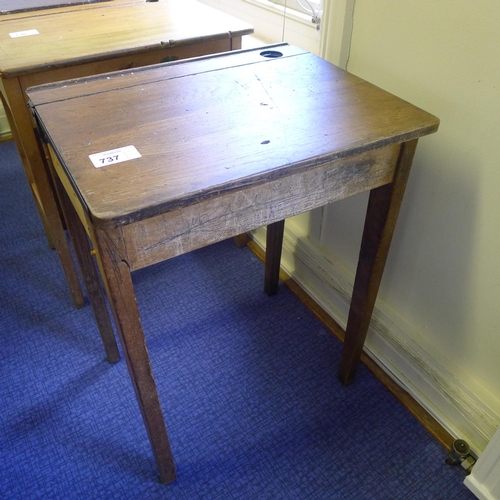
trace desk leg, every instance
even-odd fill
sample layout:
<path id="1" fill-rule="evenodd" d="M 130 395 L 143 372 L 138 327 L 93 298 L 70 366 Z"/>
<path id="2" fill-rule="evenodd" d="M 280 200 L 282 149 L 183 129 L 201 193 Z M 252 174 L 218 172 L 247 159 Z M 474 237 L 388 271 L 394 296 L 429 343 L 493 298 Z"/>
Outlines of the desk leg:
<path id="1" fill-rule="evenodd" d="M 114 334 L 112 324 L 108 312 L 105 297 L 102 289 L 98 272 L 92 256 L 92 249 L 86 231 L 81 223 L 75 210 L 59 180 L 55 174 L 53 178 L 64 215 L 68 223 L 68 228 L 75 251 L 76 256 L 80 267 L 82 276 L 88 296 L 90 305 L 93 312 L 105 351 L 107 362 L 114 363 L 120 360 L 120 355 Z"/>
<path id="2" fill-rule="evenodd" d="M 126 255 L 120 229 L 97 230 L 95 235 L 98 251 L 98 258 L 120 337 L 123 352 L 155 458 L 159 472 L 161 483 L 168 483 L 176 478 L 176 471 L 155 382 L 153 376 L 133 286 L 131 273 L 124 257 Z"/>
<path id="3" fill-rule="evenodd" d="M 244 248 L 247 246 L 248 242 L 249 239 L 247 234 L 243 232 L 243 234 L 238 235 L 233 238 L 234 244 L 235 244 L 237 248 Z"/>
<path id="4" fill-rule="evenodd" d="M 21 153 L 24 168 L 28 179 L 33 178 L 32 192 L 35 198 L 35 202 L 41 207 L 41 213 L 45 214 L 44 226 L 49 228 L 48 240 L 51 240 L 58 254 L 75 307 L 82 307 L 85 302 L 76 270 L 69 248 L 61 218 L 55 198 L 55 194 L 45 164 L 41 146 L 34 130 L 34 123 L 25 103 L 23 92 L 17 79 L 5 79 L 4 85 L 8 101 L 11 106 L 11 113 L 14 127 L 24 155 Z"/>
<path id="5" fill-rule="evenodd" d="M 353 382 L 367 333 L 381 280 L 399 211 L 406 186 L 416 146 L 418 140 L 414 140 L 402 144 L 393 182 L 372 190 L 370 194 L 353 292 L 346 330 L 345 340 L 343 348 L 340 371 L 340 380 L 346 385 Z"/>
<path id="6" fill-rule="evenodd" d="M 267 226 L 266 241 L 265 274 L 265 284 L 264 288 L 267 295 L 272 296 L 277 294 L 278 290 L 280 266 L 285 220 L 282 220 Z"/>

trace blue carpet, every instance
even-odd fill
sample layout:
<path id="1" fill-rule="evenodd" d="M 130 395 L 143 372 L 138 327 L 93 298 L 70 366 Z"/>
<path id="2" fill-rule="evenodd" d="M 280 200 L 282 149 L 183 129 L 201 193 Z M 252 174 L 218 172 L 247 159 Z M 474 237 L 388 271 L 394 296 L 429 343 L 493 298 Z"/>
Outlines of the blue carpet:
<path id="1" fill-rule="evenodd" d="M 74 310 L 54 251 L 49 250 L 13 142 L 0 143 L 1 353 L 0 420 L 0 499 L 275 499 L 473 499 L 462 483 L 465 474 L 461 468 L 445 466 L 446 452 L 363 366 L 353 386 L 343 387 L 337 380 L 341 345 L 284 286 L 273 299 L 263 293 L 263 264 L 247 249 L 239 250 L 229 240 L 137 272 L 133 275 L 150 354 L 176 462 L 178 479 L 169 485 L 159 484 L 152 454 L 124 361 L 112 366 L 102 360 L 104 355 L 89 307 Z"/>

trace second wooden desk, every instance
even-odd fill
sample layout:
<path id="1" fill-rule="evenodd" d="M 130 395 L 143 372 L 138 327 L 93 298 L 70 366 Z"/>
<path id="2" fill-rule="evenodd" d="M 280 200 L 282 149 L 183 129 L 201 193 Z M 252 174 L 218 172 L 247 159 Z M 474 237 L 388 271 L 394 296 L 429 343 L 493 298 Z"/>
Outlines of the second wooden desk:
<path id="1" fill-rule="evenodd" d="M 34 198 L 51 245 L 57 250 L 75 304 L 82 307 L 84 300 L 70 254 L 59 213 L 45 170 L 44 160 L 40 153 L 31 115 L 27 108 L 26 88 L 34 85 L 154 64 L 162 62 L 239 49 L 242 37 L 253 32 L 253 28 L 248 24 L 193 0 L 160 0 L 156 2 L 141 0 L 109 0 L 85 5 L 76 5 L 0 16 L 0 88 L 12 133 L 17 145 Z"/>

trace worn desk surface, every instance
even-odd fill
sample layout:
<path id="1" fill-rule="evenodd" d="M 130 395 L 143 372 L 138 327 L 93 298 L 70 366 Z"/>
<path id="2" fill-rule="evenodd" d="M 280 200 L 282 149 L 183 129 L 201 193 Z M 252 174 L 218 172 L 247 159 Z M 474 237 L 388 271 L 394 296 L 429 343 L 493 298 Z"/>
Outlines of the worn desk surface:
<path id="1" fill-rule="evenodd" d="M 228 40 L 252 33 L 253 29 L 249 24 L 193 0 L 161 0 L 157 2 L 113 0 L 108 2 L 63 9 L 54 9 L 0 17 L 0 76 L 4 78 L 29 73 L 47 71 L 116 57 L 221 40 Z M 12 37 L 13 33 L 28 32 L 33 30 L 39 32 L 30 36 Z M 74 75 L 62 74 L 63 79 Z M 189 12 L 189 23 L 185 18 Z M 154 61 L 161 62 L 161 56 Z M 232 47 L 227 45 L 227 51 Z"/>
<path id="2" fill-rule="evenodd" d="M 198 62 L 124 73 L 103 78 L 86 78 L 83 83 L 62 88 L 57 84 L 29 94 L 34 105 L 46 102 L 36 108 L 49 131 L 63 162 L 77 185 L 94 224 L 104 227 L 123 225 L 217 195 L 222 192 L 260 184 L 313 166 L 318 160 L 327 161 L 405 141 L 432 128 L 427 113 L 396 97 L 319 59 L 310 53 L 286 47 L 287 56 L 272 61 L 263 57 L 247 65 L 224 68 L 230 60 L 244 61 L 256 58 L 254 51 L 235 58 L 222 57 L 206 59 Z M 143 157 L 129 162 L 95 169 L 88 155 L 134 144 Z M 371 113 L 376 105 L 384 112 Z"/>
<path id="3" fill-rule="evenodd" d="M 284 56 L 266 59 L 259 49 L 160 66 L 32 89 L 28 93 L 51 149 L 57 178 L 62 183 L 61 198 L 78 241 L 86 246 L 85 228 L 92 241 L 115 313 L 126 359 L 163 482 L 175 478 L 173 461 L 150 366 L 130 275 L 131 271 L 260 226 L 268 225 L 266 291 L 276 292 L 284 218 L 365 191 L 371 191 L 341 366 L 341 380 L 351 383 L 359 360 L 418 138 L 438 130 L 438 118 L 340 69 L 311 54 L 284 44 L 271 48 Z M 115 163 L 121 152 L 107 152 L 134 145 L 141 157 Z M 98 154 L 96 165 L 89 156 Z"/>
<path id="4" fill-rule="evenodd" d="M 64 233 L 63 226 L 34 132 L 32 116 L 27 108 L 26 89 L 34 85 L 104 73 L 110 71 L 156 64 L 161 62 L 239 49 L 242 37 L 253 32 L 251 25 L 193 0 L 160 0 L 156 2 L 141 0 L 110 0 L 102 2 L 0 16 L 0 86 L 2 99 L 9 121 L 49 242 L 57 250 L 75 305 L 82 306 L 84 300 Z"/>

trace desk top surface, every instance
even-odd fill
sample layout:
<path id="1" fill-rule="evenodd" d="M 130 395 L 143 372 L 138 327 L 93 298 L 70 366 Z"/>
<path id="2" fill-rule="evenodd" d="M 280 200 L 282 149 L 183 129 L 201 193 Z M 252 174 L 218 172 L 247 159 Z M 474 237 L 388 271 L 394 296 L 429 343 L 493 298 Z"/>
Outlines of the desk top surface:
<path id="1" fill-rule="evenodd" d="M 158 49 L 211 41 L 250 34 L 254 31 L 251 25 L 194 0 L 160 0 L 156 3 L 143 0 L 110 0 L 104 2 L 0 16 L 0 76 L 7 77 L 55 68 L 79 64 Z"/>
<path id="2" fill-rule="evenodd" d="M 66 6 L 112 1 L 110 0 L 22 0 L 24 1 L 16 0 L 0 0 L 0 15 L 4 14 L 8 14 L 53 8 Z"/>
<path id="3" fill-rule="evenodd" d="M 420 137 L 436 131 L 440 120 L 426 112 L 308 52 L 283 44 L 270 48 L 283 54 L 280 58 L 263 58 L 261 49 L 229 53 L 78 80 L 41 86 L 28 90 L 29 98 L 59 158 L 95 224 L 103 226 L 117 226 L 149 217 L 231 191 L 259 184 L 355 154 Z M 88 156 L 103 153 L 102 165 L 115 155 L 106 152 L 134 145 L 142 157 L 97 168 Z"/>

